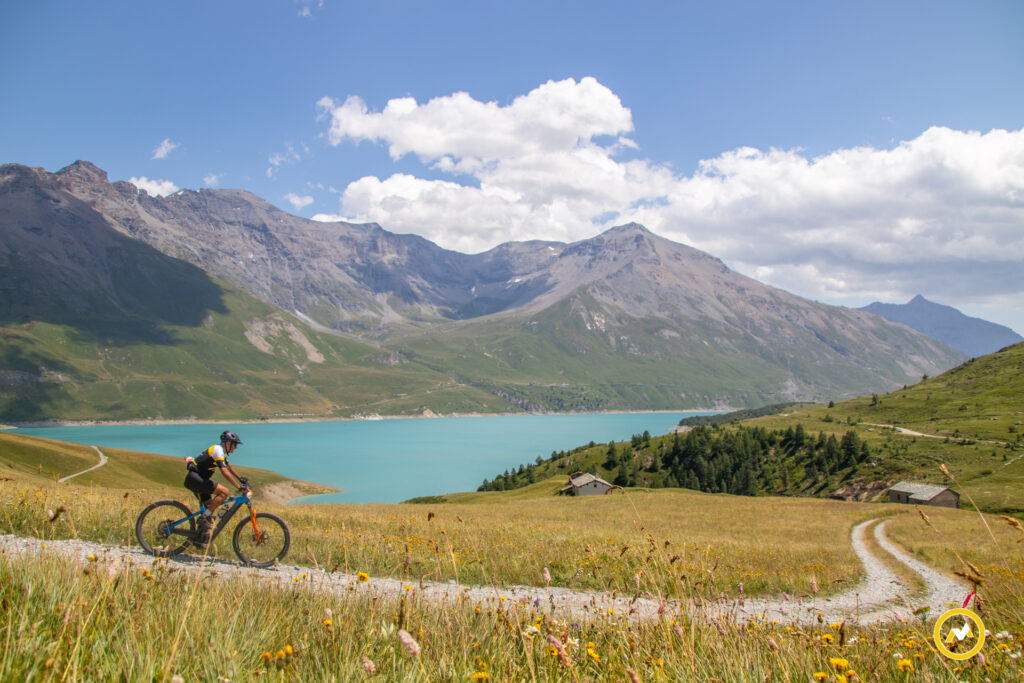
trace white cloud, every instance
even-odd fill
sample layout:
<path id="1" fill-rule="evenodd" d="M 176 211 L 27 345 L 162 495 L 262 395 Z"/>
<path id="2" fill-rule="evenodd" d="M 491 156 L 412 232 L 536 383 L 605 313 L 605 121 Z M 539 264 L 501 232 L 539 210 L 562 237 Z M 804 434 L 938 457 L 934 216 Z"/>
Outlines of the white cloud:
<path id="1" fill-rule="evenodd" d="M 218 186 L 221 180 L 225 175 L 224 173 L 219 174 L 211 173 L 204 176 L 203 180 L 205 187 L 214 187 Z"/>
<path id="2" fill-rule="evenodd" d="M 277 168 L 284 164 L 293 164 L 300 160 L 301 156 L 292 143 L 286 143 L 284 152 L 275 152 L 268 157 L 268 162 L 270 165 L 266 171 L 267 178 L 272 178 L 276 172 Z M 307 150 L 304 144 L 302 149 Z"/>
<path id="3" fill-rule="evenodd" d="M 312 203 L 315 199 L 311 196 L 300 196 L 294 193 L 287 193 L 284 197 L 287 201 L 291 203 L 295 210 L 300 210 Z"/>
<path id="4" fill-rule="evenodd" d="M 586 238 L 612 225 L 635 220 L 666 237 L 695 246 L 764 281 L 816 298 L 864 296 L 877 292 L 894 300 L 922 293 L 950 300 L 970 295 L 972 301 L 1024 293 L 1024 130 L 981 133 L 934 127 L 889 149 L 858 147 L 810 158 L 797 150 L 739 148 L 702 162 L 690 176 L 636 155 L 631 113 L 613 92 L 592 78 L 549 82 L 506 104 L 478 101 L 463 92 L 421 103 L 409 97 L 391 100 L 375 113 L 356 95 L 340 103 L 325 96 L 318 104 L 331 145 L 364 140 L 385 145 L 395 161 L 409 155 L 450 179 L 426 179 L 400 172 L 385 178 L 369 176 L 352 182 L 342 193 L 338 213 L 357 221 L 377 221 L 391 231 L 418 233 L 446 247 L 474 253 L 505 241 L 539 238 L 571 241 Z"/>
<path id="5" fill-rule="evenodd" d="M 130 178 L 129 182 L 153 196 L 166 196 L 178 191 L 179 189 L 172 181 L 164 180 L 149 179 L 144 176 L 142 177 L 134 177 Z"/>
<path id="6" fill-rule="evenodd" d="M 311 18 L 313 15 L 313 9 L 321 9 L 324 5 L 324 0 L 294 0 L 301 6 L 298 12 L 298 16 L 305 18 Z"/>
<path id="7" fill-rule="evenodd" d="M 175 149 L 179 147 L 179 145 L 168 138 L 165 138 L 158 146 L 154 148 L 151 159 L 156 160 L 161 160 L 167 158 L 170 153 Z"/>

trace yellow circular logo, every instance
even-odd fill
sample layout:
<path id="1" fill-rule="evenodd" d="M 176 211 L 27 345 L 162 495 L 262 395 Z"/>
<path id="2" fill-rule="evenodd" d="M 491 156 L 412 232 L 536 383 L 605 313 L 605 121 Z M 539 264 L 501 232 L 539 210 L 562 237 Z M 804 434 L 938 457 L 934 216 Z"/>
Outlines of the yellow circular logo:
<path id="1" fill-rule="evenodd" d="M 982 649 L 985 639 L 985 627 L 980 617 L 969 609 L 964 608 L 950 609 L 942 615 L 934 626 L 933 639 L 937 648 L 944 656 L 956 660 L 965 660 L 974 656 Z M 953 650 L 959 650 L 973 643 L 969 650 L 958 652 Z M 944 631 L 943 626 L 950 622 L 948 628 Z M 959 616 L 964 619 L 954 619 Z"/>

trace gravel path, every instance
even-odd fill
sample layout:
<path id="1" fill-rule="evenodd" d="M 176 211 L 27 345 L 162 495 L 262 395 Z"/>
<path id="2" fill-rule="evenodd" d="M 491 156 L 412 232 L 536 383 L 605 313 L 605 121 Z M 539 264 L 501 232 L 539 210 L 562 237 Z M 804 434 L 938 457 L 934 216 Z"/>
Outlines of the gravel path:
<path id="1" fill-rule="evenodd" d="M 63 483 L 73 478 L 94 470 L 107 464 L 108 459 L 99 448 L 95 446 L 90 446 L 95 450 L 99 456 L 100 460 L 98 464 L 84 470 L 64 477 L 58 480 L 58 483 Z"/>
<path id="2" fill-rule="evenodd" d="M 183 555 L 169 562 L 175 567 L 187 571 L 207 571 L 219 577 L 251 577 L 291 586 L 300 583 L 312 589 L 335 592 L 341 596 L 362 595 L 393 599 L 411 592 L 442 607 L 509 600 L 578 620 L 624 616 L 635 620 L 656 620 L 660 613 L 688 612 L 692 618 L 777 621 L 788 624 L 833 623 L 840 620 L 864 624 L 911 619 L 916 608 L 930 606 L 930 616 L 937 616 L 949 603 L 958 605 L 969 589 L 906 554 L 884 537 L 884 521 L 873 529 L 878 542 L 899 561 L 921 576 L 927 587 L 923 596 L 912 596 L 899 577 L 869 551 L 864 538 L 869 528 L 879 520 L 870 520 L 852 528 L 851 546 L 865 567 L 865 578 L 857 587 L 830 597 L 783 595 L 775 600 L 722 594 L 717 600 L 700 603 L 663 601 L 648 593 L 638 596 L 573 591 L 565 588 L 515 586 L 503 588 L 457 585 L 454 581 L 446 583 L 422 583 L 377 577 L 360 583 L 354 575 L 328 572 L 307 567 L 283 565 L 275 569 L 259 570 L 240 566 L 237 562 Z M 156 560 L 137 547 L 117 547 L 76 540 L 42 541 L 38 539 L 1 535 L 0 554 L 5 557 L 57 553 L 84 564 L 92 554 L 104 558 L 104 562 L 123 562 L 139 566 L 151 566 Z"/>

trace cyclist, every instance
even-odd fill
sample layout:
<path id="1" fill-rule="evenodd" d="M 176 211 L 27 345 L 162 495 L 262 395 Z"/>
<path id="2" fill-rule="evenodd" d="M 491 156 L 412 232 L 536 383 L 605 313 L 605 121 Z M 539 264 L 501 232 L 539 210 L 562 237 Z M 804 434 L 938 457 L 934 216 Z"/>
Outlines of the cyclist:
<path id="1" fill-rule="evenodd" d="M 222 475 L 240 491 L 247 489 L 247 480 L 236 473 L 228 461 L 228 457 L 242 442 L 236 433 L 227 429 L 220 435 L 220 443 L 203 450 L 197 458 L 188 457 L 186 461 L 188 472 L 183 485 L 195 494 L 206 508 L 203 514 L 199 517 L 196 534 L 196 541 L 204 544 L 209 542 L 213 525 L 213 513 L 230 495 L 228 489 L 212 480 L 215 469 L 219 469 Z"/>

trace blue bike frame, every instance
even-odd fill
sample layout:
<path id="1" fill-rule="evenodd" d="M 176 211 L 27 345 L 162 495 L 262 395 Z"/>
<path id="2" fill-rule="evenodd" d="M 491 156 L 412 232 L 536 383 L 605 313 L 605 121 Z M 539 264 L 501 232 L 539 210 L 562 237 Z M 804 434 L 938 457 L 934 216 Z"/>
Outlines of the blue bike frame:
<path id="1" fill-rule="evenodd" d="M 211 540 L 217 536 L 220 532 L 230 521 L 242 505 L 248 505 L 253 526 L 257 531 L 255 513 L 252 509 L 251 502 L 252 491 L 247 489 L 241 493 L 228 499 L 222 504 L 218 522 L 211 532 Z M 198 511 L 171 524 L 167 528 L 168 533 L 181 535 L 191 538 L 191 533 L 188 521 L 198 518 L 207 508 L 201 503 Z M 181 524 L 185 525 L 185 529 L 179 528 Z"/>

